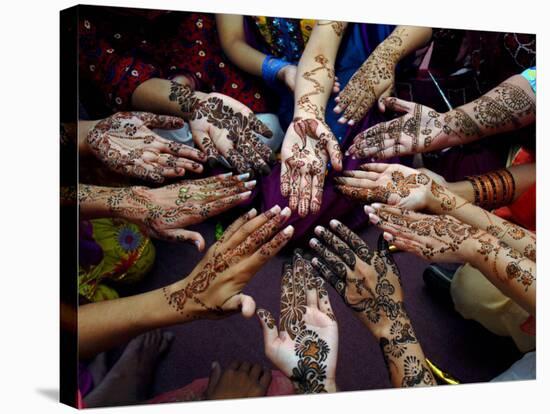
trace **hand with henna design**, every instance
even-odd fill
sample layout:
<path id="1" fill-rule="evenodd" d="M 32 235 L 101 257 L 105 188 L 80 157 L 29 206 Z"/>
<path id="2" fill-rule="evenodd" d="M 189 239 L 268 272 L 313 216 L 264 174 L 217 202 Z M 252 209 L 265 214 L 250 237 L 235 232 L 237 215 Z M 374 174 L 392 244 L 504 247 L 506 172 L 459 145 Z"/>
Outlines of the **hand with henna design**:
<path id="1" fill-rule="evenodd" d="M 281 307 L 279 329 L 270 311 L 258 309 L 257 314 L 263 330 L 265 353 L 274 365 L 290 378 L 295 385 L 297 392 L 304 393 L 336 392 L 335 374 L 336 370 L 338 341 L 338 328 L 323 281 L 315 272 L 308 260 L 304 258 L 301 251 L 296 250 L 293 257 L 293 263 L 284 265 L 281 286 Z"/>
<path id="2" fill-rule="evenodd" d="M 141 186 L 121 188 L 111 188 L 83 185 L 79 186 L 78 196 L 81 214 L 88 217 L 98 217 L 113 216 L 123 218 L 142 226 L 152 237 L 173 241 L 193 241 L 199 250 L 203 250 L 205 246 L 204 238 L 198 233 L 184 229 L 191 225 L 197 224 L 209 218 L 228 210 L 249 198 L 251 191 L 256 186 L 256 181 L 247 181 L 250 174 L 243 174 L 237 177 L 229 173 L 202 179 L 187 180 L 153 189 Z"/>
<path id="3" fill-rule="evenodd" d="M 430 171 L 426 170 L 418 170 L 397 164 L 368 163 L 359 167 L 364 171 L 343 171 L 344 177 L 335 177 L 337 184 L 336 188 L 348 197 L 370 204 L 376 202 L 417 211 L 437 205 L 441 211 L 449 211 L 457 207 L 456 197 L 446 191 L 444 185 L 440 185 L 440 180 L 445 183 L 443 179 Z"/>
<path id="4" fill-rule="evenodd" d="M 99 121 L 88 132 L 85 142 L 90 151 L 111 170 L 126 175 L 154 182 L 161 183 L 167 178 L 179 177 L 184 175 L 187 170 L 199 173 L 203 171 L 202 163 L 207 159 L 203 153 L 191 147 L 175 142 L 167 140 L 152 132 L 150 128 L 175 129 L 183 127 L 184 121 L 177 117 L 158 115 L 146 112 L 119 112 L 107 118 Z"/>
<path id="5" fill-rule="evenodd" d="M 447 145 L 449 138 L 454 132 L 446 115 L 437 112 L 429 107 L 395 98 L 387 98 L 383 100 L 385 108 L 405 114 L 395 119 L 377 124 L 358 134 L 354 139 L 346 154 L 361 158 L 373 157 L 379 159 L 384 159 L 389 157 L 430 151 L 443 148 Z"/>
<path id="6" fill-rule="evenodd" d="M 367 327 L 378 341 L 393 385 L 399 387 L 435 385 L 435 381 L 424 360 L 424 356 L 403 303 L 403 295 L 399 271 L 390 253 L 388 243 L 380 236 L 377 250 L 373 250 L 357 235 L 337 220 L 331 220 L 330 230 L 320 226 L 315 227 L 315 233 L 319 238 L 310 239 L 310 247 L 316 252 L 312 264 L 322 277 L 328 281 L 342 297 L 344 301 Z"/>
<path id="7" fill-rule="evenodd" d="M 227 228 L 220 239 L 210 248 L 191 274 L 177 284 L 164 288 L 164 293 L 168 304 L 186 320 L 203 318 L 217 319 L 239 311 L 246 317 L 253 317 L 255 310 L 255 302 L 251 297 L 241 292 L 252 277 L 264 264 L 283 248 L 293 235 L 293 226 L 288 226 L 282 229 L 291 213 L 287 207 L 281 211 L 279 205 L 257 216 L 255 208 L 238 219 Z"/>
<path id="8" fill-rule="evenodd" d="M 295 118 L 289 127 L 283 143 L 281 155 L 282 162 L 281 171 L 281 194 L 285 197 L 289 197 L 289 207 L 293 210 L 297 209 L 300 216 L 304 217 L 311 213 L 316 214 L 320 210 L 322 199 L 327 162 L 330 156 L 331 163 L 337 171 L 342 169 L 342 156 L 337 139 L 323 121 L 310 118 Z"/>
<path id="9" fill-rule="evenodd" d="M 270 139 L 272 133 L 267 126 L 257 119 L 251 110 L 236 100 L 224 95 L 217 93 L 206 94 L 198 92 L 194 92 L 188 87 L 172 81 L 170 88 L 169 100 L 175 102 L 184 116 L 189 122 L 194 141 L 206 154 L 209 159 L 220 161 L 222 156 L 233 168 L 242 173 L 256 171 L 266 176 L 270 171 L 269 163 L 274 159 L 271 149 L 259 140 L 258 134 Z"/>

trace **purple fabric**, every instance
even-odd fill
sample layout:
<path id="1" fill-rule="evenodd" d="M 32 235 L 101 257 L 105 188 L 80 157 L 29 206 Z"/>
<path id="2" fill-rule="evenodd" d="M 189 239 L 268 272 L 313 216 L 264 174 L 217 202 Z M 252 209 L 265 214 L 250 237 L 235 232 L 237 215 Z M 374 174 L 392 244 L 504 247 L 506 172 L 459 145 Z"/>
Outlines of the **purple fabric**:
<path id="1" fill-rule="evenodd" d="M 438 366 L 463 382 L 468 383 L 487 381 L 502 372 L 521 356 L 510 339 L 498 337 L 488 332 L 475 322 L 465 320 L 454 311 L 440 303 L 428 293 L 422 280 L 422 272 L 428 263 L 410 254 L 399 253 L 394 256 L 401 271 L 406 305 L 418 337 L 428 358 Z M 247 320 L 238 314 L 222 320 L 202 320 L 169 328 L 176 336 L 171 348 L 159 364 L 154 385 L 154 395 L 179 388 L 195 379 L 209 376 L 211 361 L 218 360 L 224 368 L 233 360 L 256 362 L 274 368 L 264 354 L 262 332 L 256 319 Z M 387 372 L 377 342 L 333 289 L 328 287 L 330 298 L 339 326 L 339 348 L 337 381 L 342 391 L 390 388 Z M 159 288 L 189 274 L 202 256 L 190 245 L 155 241 L 157 259 L 151 275 L 123 294 L 135 294 Z M 253 296 L 258 306 L 270 310 L 277 319 L 279 311 L 281 271 L 283 262 L 290 259 L 291 251 L 287 248 L 260 270 L 243 291 Z M 214 219 L 190 229 L 201 232 L 209 247 L 214 241 Z M 379 231 L 370 225 L 357 231 L 371 246 L 375 246 Z M 343 221 L 348 225 L 352 224 L 347 217 Z M 226 221 L 225 217 L 217 219 Z"/>
<path id="2" fill-rule="evenodd" d="M 78 388 L 82 396 L 83 397 L 87 395 L 93 388 L 95 384 L 93 382 L 93 378 L 90 372 L 87 367 L 83 363 L 79 363 L 78 374 Z"/>
<path id="3" fill-rule="evenodd" d="M 97 265 L 103 258 L 103 253 L 102 249 L 93 238 L 93 227 L 90 221 L 86 220 L 81 220 L 79 224 L 79 264 L 85 268 L 90 266 Z"/>

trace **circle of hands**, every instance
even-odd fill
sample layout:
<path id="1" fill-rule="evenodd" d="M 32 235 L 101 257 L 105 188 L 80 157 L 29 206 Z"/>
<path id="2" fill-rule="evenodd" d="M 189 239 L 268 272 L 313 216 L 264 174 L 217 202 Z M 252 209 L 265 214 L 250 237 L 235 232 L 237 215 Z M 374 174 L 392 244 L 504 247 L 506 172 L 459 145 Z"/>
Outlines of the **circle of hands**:
<path id="1" fill-rule="evenodd" d="M 315 272 L 310 262 L 305 258 L 299 249 L 294 252 L 292 263 L 284 264 L 281 285 L 281 297 L 279 327 L 271 313 L 264 309 L 258 309 L 257 314 L 263 330 L 265 352 L 267 357 L 286 375 L 292 380 L 297 391 L 301 393 L 314 393 L 334 391 L 336 386 L 335 377 L 338 342 L 338 328 L 323 281 Z"/>
<path id="2" fill-rule="evenodd" d="M 86 141 L 93 154 L 111 170 L 122 174 L 152 182 L 161 183 L 167 178 L 182 177 L 187 170 L 197 173 L 204 171 L 201 163 L 207 159 L 202 152 L 194 148 L 162 138 L 150 128 L 171 129 L 183 128 L 184 122 L 181 118 L 170 116 L 158 115 L 146 112 L 119 112 L 98 122 L 87 135 Z"/>
<path id="3" fill-rule="evenodd" d="M 299 216 L 304 217 L 311 213 L 315 214 L 319 212 L 321 205 L 328 158 L 337 171 L 342 170 L 342 154 L 337 140 L 326 123 L 320 120 L 309 118 L 295 118 L 287 130 L 281 152 L 281 164 L 280 189 L 283 197 L 288 197 L 290 210 L 298 210 Z"/>

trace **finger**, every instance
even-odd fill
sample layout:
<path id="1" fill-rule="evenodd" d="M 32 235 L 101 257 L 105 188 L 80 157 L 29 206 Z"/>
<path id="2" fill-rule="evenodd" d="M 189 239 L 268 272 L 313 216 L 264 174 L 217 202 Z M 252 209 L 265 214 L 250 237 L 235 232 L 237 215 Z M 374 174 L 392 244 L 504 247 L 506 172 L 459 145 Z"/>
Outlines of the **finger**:
<path id="1" fill-rule="evenodd" d="M 265 244 L 254 254 L 253 258 L 258 255 L 263 258 L 265 264 L 265 262 L 276 255 L 288 242 L 292 238 L 294 231 L 294 227 L 290 225 L 281 230 L 270 242 Z"/>
<path id="2" fill-rule="evenodd" d="M 339 191 L 345 196 L 357 200 L 369 203 L 375 201 L 381 201 L 380 199 L 372 198 L 371 194 L 371 190 L 363 188 L 347 186 L 337 185 L 336 188 Z"/>
<path id="3" fill-rule="evenodd" d="M 206 133 L 198 133 L 192 132 L 192 136 L 195 143 L 202 151 L 205 155 L 206 159 L 211 163 L 219 161 L 221 157 L 212 140 Z"/>
<path id="4" fill-rule="evenodd" d="M 258 381 L 263 372 L 263 368 L 261 365 L 257 364 L 253 364 L 250 370 L 249 375 L 250 378 L 255 381 Z"/>
<path id="5" fill-rule="evenodd" d="M 250 137 L 250 141 L 252 144 L 254 149 L 262 158 L 266 163 L 273 163 L 275 160 L 275 156 L 273 152 L 270 147 L 265 144 L 255 137 Z"/>
<path id="6" fill-rule="evenodd" d="M 145 113 L 143 112 L 139 114 L 147 114 L 147 116 L 139 115 L 138 114 L 138 118 L 142 119 L 148 127 L 152 128 L 165 129 L 178 129 L 182 128 L 185 124 L 184 120 L 178 117 L 172 116 L 152 114 L 153 113 Z"/>
<path id="7" fill-rule="evenodd" d="M 348 119 L 347 123 L 351 126 L 358 122 L 362 120 L 366 114 L 372 107 L 376 101 L 376 95 L 372 87 L 368 87 L 364 92 L 362 99 L 355 100 L 348 108 L 347 107 L 343 117 Z"/>
<path id="8" fill-rule="evenodd" d="M 319 306 L 318 301 L 318 295 L 316 282 L 311 263 L 304 258 L 304 265 L 306 273 L 306 305 L 318 309 Z"/>
<path id="9" fill-rule="evenodd" d="M 363 182 L 374 181 L 381 175 L 376 172 L 367 171 L 351 170 L 342 171 L 343 177 L 335 177 L 340 179 L 338 182 L 341 184 L 356 186 L 362 186 Z"/>
<path id="10" fill-rule="evenodd" d="M 278 331 L 275 320 L 270 312 L 264 309 L 258 309 L 256 313 L 262 327 L 263 334 L 264 340 L 264 348 L 266 355 L 269 359 L 269 357 L 272 353 L 273 346 L 278 336 Z"/>
<path id="11" fill-rule="evenodd" d="M 324 187 L 325 173 L 324 171 L 320 173 L 313 175 L 312 184 L 312 194 L 310 208 L 312 214 L 316 214 L 320 211 L 322 203 Z"/>
<path id="12" fill-rule="evenodd" d="M 383 106 L 384 104 L 386 110 L 390 110 L 401 113 L 408 113 L 413 112 L 416 105 L 416 103 L 408 101 L 393 97 L 385 97 L 383 101 Z"/>
<path id="13" fill-rule="evenodd" d="M 157 183 L 161 183 L 164 182 L 165 178 L 163 174 L 162 168 L 156 165 L 149 164 L 140 160 L 136 160 L 133 164 L 125 165 L 122 169 L 123 173 L 126 175 L 138 178 L 140 179 Z"/>
<path id="14" fill-rule="evenodd" d="M 358 167 L 365 171 L 368 171 L 378 173 L 382 173 L 386 171 L 390 166 L 391 168 L 391 164 L 383 163 L 366 163 Z"/>
<path id="15" fill-rule="evenodd" d="M 337 139 L 331 131 L 330 133 L 322 134 L 321 135 L 320 139 L 323 139 L 325 142 L 325 147 L 329 155 L 330 160 L 333 167 L 336 171 L 342 171 L 342 160 L 343 156 Z"/>
<path id="16" fill-rule="evenodd" d="M 261 376 L 259 380 L 259 384 L 265 389 L 267 389 L 271 383 L 272 379 L 272 374 L 270 369 L 263 369 L 262 375 Z"/>
<path id="17" fill-rule="evenodd" d="M 248 200 L 251 194 L 251 191 L 246 191 L 246 192 L 226 197 L 204 204 L 200 208 L 199 217 L 203 220 L 217 215 L 228 210 L 245 201 Z"/>
<path id="18" fill-rule="evenodd" d="M 249 117 L 250 125 L 251 129 L 255 132 L 267 138 L 271 138 L 273 135 L 272 131 L 261 121 L 253 114 L 252 113 Z"/>
<path id="19" fill-rule="evenodd" d="M 288 324 L 285 322 L 286 315 L 289 315 L 291 311 L 290 308 L 294 307 L 294 295 L 293 278 L 292 274 L 293 272 L 293 268 L 292 263 L 285 262 L 283 265 L 283 271 L 281 280 L 280 301 L 280 309 L 279 328 L 282 332 Z"/>
<path id="20" fill-rule="evenodd" d="M 281 163 L 280 185 L 280 189 L 281 195 L 285 198 L 289 196 L 290 192 L 290 170 L 285 160 L 285 162 Z"/>
<path id="21" fill-rule="evenodd" d="M 234 248 L 240 244 L 251 234 L 281 212 L 281 208 L 277 205 L 259 215 L 254 214 L 254 216 L 244 222 L 240 219 L 230 227 L 232 231 L 232 234 L 226 238 L 227 243 L 230 248 Z M 238 222 L 239 227 L 236 226 Z"/>
<path id="22" fill-rule="evenodd" d="M 206 161 L 206 154 L 199 150 L 195 148 L 173 141 L 165 140 L 160 149 L 163 152 L 180 158 L 189 159 L 202 162 Z"/>
<path id="23" fill-rule="evenodd" d="M 299 168 L 292 168 L 291 171 L 290 180 L 289 205 L 290 209 L 294 211 L 298 209 L 300 189 L 299 190 L 301 176 Z"/>
<path id="24" fill-rule="evenodd" d="M 257 209 L 253 208 L 241 216 L 230 225 L 227 228 L 224 232 L 222 236 L 223 240 L 229 240 L 233 234 L 247 222 L 249 221 L 257 215 Z"/>
<path id="25" fill-rule="evenodd" d="M 330 231 L 321 226 L 317 226 L 314 231 L 317 236 L 320 237 L 324 244 L 330 248 L 334 252 L 336 256 L 340 259 L 348 266 L 352 269 L 354 269 L 356 261 L 355 255 L 352 249 L 340 238 Z"/>
<path id="26" fill-rule="evenodd" d="M 340 258 L 325 246 L 316 238 L 311 238 L 309 244 L 309 245 L 315 252 L 317 256 L 323 260 L 336 275 L 342 279 L 346 278 L 348 268 L 341 258 Z"/>
<path id="27" fill-rule="evenodd" d="M 330 221 L 330 228 L 349 246 L 360 259 L 368 263 L 369 263 L 372 255 L 368 246 L 363 240 L 363 239 L 356 234 L 344 224 L 337 220 L 334 219 Z"/>
<path id="28" fill-rule="evenodd" d="M 344 297 L 345 293 L 345 281 L 336 275 L 323 261 L 316 257 L 312 258 L 312 266 L 316 269 L 323 279 L 327 280 L 334 288 L 340 295 Z"/>
<path id="29" fill-rule="evenodd" d="M 240 293 L 229 298 L 221 307 L 225 312 L 238 311 L 240 310 L 242 315 L 246 318 L 251 318 L 254 314 L 256 309 L 256 305 L 254 300 L 251 296 Z"/>
<path id="30" fill-rule="evenodd" d="M 297 251 L 295 251 L 293 256 L 292 269 L 292 285 L 293 293 L 294 307 L 297 308 L 303 307 L 307 305 L 306 294 L 306 285 L 307 269 L 306 265 L 305 260 L 301 254 Z"/>
<path id="31" fill-rule="evenodd" d="M 332 309 L 329 297 L 324 281 L 322 277 L 315 276 L 314 278 L 317 287 L 318 299 L 318 304 L 319 310 L 329 316 L 332 320 L 336 320 Z"/>
<path id="32" fill-rule="evenodd" d="M 258 152 L 254 148 L 251 142 L 248 143 L 244 143 L 237 147 L 238 150 L 244 159 L 246 159 L 253 169 L 263 175 L 268 175 L 271 171 L 270 167 Z"/>
<path id="33" fill-rule="evenodd" d="M 183 229 L 166 229 L 160 236 L 164 239 L 169 241 L 182 242 L 187 242 L 191 243 L 195 245 L 199 251 L 203 251 L 206 245 L 205 241 L 203 237 L 200 233 Z"/>
<path id="34" fill-rule="evenodd" d="M 308 216 L 311 199 L 312 189 L 312 177 L 308 172 L 304 172 L 301 177 L 300 181 L 299 192 L 298 216 L 303 217 Z"/>
<path id="35" fill-rule="evenodd" d="M 411 253 L 415 254 L 420 257 L 425 258 L 425 254 L 423 253 L 425 246 L 421 243 L 415 240 L 407 238 L 402 235 L 394 235 L 385 231 L 382 235 L 384 239 L 388 242 L 392 243 L 397 249 Z"/>
<path id="36" fill-rule="evenodd" d="M 249 373 L 251 368 L 251 364 L 248 362 L 243 362 L 239 368 L 239 371 L 244 372 L 248 374 Z"/>
<path id="37" fill-rule="evenodd" d="M 232 148 L 227 151 L 225 158 L 230 165 L 236 170 L 241 173 L 251 172 L 252 168 L 252 160 L 247 160 L 236 150 Z"/>
<path id="38" fill-rule="evenodd" d="M 220 364 L 216 361 L 215 360 L 212 364 L 209 379 L 208 386 L 206 392 L 207 395 L 209 395 L 213 392 L 219 381 L 221 377 L 221 368 Z"/>
<path id="39" fill-rule="evenodd" d="M 279 230 L 290 216 L 291 212 L 289 208 L 285 207 L 280 213 L 276 215 L 258 229 L 251 233 L 239 247 L 244 252 L 247 254 L 252 254 L 258 250 L 262 246 L 272 239 L 272 238 Z"/>
<path id="40" fill-rule="evenodd" d="M 385 101 L 393 92 L 394 86 L 393 84 L 385 90 L 380 96 L 378 99 L 378 107 L 381 113 L 384 113 L 386 110 L 386 106 Z"/>
<path id="41" fill-rule="evenodd" d="M 256 185 L 256 180 L 251 180 L 253 181 L 240 182 L 236 185 L 224 188 L 216 189 L 211 189 L 207 187 L 203 187 L 205 191 L 197 190 L 196 194 L 194 195 L 195 199 L 199 199 L 203 202 L 210 202 L 219 199 L 238 194 L 254 189 Z"/>

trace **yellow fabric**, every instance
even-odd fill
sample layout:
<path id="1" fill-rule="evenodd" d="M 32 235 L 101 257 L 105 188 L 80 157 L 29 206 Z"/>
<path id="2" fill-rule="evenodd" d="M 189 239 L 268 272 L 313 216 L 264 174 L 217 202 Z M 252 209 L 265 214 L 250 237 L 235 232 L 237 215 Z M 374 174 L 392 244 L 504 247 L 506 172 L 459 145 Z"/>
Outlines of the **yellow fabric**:
<path id="1" fill-rule="evenodd" d="M 525 322 L 529 315 L 526 311 L 505 295 L 491 283 L 487 279 L 483 274 L 469 264 L 466 264 L 457 270 L 452 280 L 451 287 L 451 294 L 456 310 L 466 319 L 471 319 L 477 321 L 490 331 L 501 336 L 511 336 L 520 351 L 525 352 L 535 349 L 537 337 L 526 334 L 520 329 L 520 325 Z"/>

